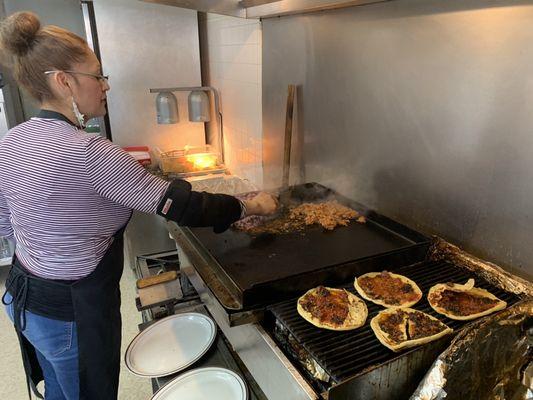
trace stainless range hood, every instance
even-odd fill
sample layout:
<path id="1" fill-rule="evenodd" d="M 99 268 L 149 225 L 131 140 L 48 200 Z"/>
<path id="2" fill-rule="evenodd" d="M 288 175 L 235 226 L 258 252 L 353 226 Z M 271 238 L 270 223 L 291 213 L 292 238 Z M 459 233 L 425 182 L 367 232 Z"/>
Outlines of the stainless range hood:
<path id="1" fill-rule="evenodd" d="M 284 15 L 314 12 L 322 10 L 354 6 L 387 1 L 392 0 L 346 0 L 342 1 L 338 0 L 140 0 L 146 2 L 162 4 L 191 9 L 199 11 L 234 16 L 244 18 L 269 18 Z"/>

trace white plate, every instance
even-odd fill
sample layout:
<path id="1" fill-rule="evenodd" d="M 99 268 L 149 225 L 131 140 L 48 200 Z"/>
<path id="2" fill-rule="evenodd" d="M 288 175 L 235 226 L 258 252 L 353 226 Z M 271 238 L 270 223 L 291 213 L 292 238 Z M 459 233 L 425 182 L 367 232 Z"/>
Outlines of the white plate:
<path id="1" fill-rule="evenodd" d="M 228 369 L 213 367 L 192 370 L 179 376 L 170 382 L 153 395 L 152 400 L 206 400 L 210 399 L 215 400 L 246 400 L 248 396 L 246 385 L 242 378 L 234 372 Z"/>
<path id="2" fill-rule="evenodd" d="M 146 377 L 159 377 L 176 373 L 191 365 L 200 358 L 211 347 L 216 335 L 216 326 L 213 320 L 207 316 L 199 313 L 184 313 L 167 317 L 155 323 L 137 335 L 128 346 L 125 356 L 125 363 L 129 370 L 136 375 Z"/>

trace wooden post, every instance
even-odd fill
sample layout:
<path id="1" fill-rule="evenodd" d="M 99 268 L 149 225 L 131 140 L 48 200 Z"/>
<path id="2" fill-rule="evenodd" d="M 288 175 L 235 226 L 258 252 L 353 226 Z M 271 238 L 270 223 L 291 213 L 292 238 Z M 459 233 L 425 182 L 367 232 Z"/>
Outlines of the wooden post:
<path id="1" fill-rule="evenodd" d="M 288 93 L 286 109 L 285 133 L 284 140 L 284 154 L 283 165 L 282 186 L 282 190 L 287 189 L 289 185 L 290 163 L 291 151 L 292 133 L 293 111 L 294 105 L 295 85 L 290 84 L 288 87 Z"/>

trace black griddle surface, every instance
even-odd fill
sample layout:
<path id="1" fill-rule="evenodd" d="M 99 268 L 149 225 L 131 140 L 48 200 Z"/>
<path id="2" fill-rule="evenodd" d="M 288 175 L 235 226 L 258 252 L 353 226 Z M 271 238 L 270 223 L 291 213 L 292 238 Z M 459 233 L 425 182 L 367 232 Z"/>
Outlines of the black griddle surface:
<path id="1" fill-rule="evenodd" d="M 242 291 L 256 285 L 304 273 L 331 266 L 396 250 L 414 244 L 414 242 L 371 221 L 365 224 L 354 222 L 345 227 L 340 227 L 332 231 L 325 231 L 320 227 L 311 227 L 302 232 L 283 234 L 263 234 L 255 237 L 241 231 L 227 231 L 221 234 L 214 234 L 210 228 L 192 228 L 194 234 Z"/>
<path id="2" fill-rule="evenodd" d="M 365 215 L 367 222 L 363 224 L 353 221 L 347 226 L 328 231 L 319 226 L 310 226 L 299 232 L 276 234 L 267 233 L 256 235 L 231 229 L 221 234 L 214 234 L 210 228 L 190 228 L 191 233 L 194 237 L 195 245 L 200 246 L 216 262 L 211 264 L 215 274 L 241 304 L 240 310 L 270 304 L 292 296 L 303 289 L 315 286 L 319 282 L 331 284 L 345 281 L 346 277 L 373 267 L 377 263 L 391 262 L 395 265 L 407 265 L 424 259 L 429 245 L 429 238 L 368 209 L 362 205 L 341 196 L 320 184 L 309 183 L 289 188 L 288 195 L 282 196 L 287 207 L 307 202 L 335 200 Z"/>

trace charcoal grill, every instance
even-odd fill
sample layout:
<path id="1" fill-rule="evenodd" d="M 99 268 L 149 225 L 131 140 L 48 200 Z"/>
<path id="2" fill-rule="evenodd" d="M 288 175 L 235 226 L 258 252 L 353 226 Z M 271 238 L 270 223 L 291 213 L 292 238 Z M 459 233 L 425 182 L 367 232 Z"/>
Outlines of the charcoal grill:
<path id="1" fill-rule="evenodd" d="M 374 389 L 367 379 L 361 379 L 373 369 L 380 369 L 385 372 L 385 365 L 402 359 L 409 360 L 410 377 L 406 380 L 407 371 L 396 371 L 396 376 L 389 377 L 388 388 L 380 387 L 379 398 L 396 399 L 404 399 L 410 396 L 438 353 L 441 348 L 447 346 L 452 336 L 445 337 L 431 347 L 437 352 L 431 352 L 427 346 L 406 350 L 400 353 L 395 353 L 382 345 L 375 336 L 369 325 L 371 319 L 384 308 L 367 301 L 368 309 L 368 320 L 362 328 L 345 332 L 337 332 L 316 328 L 300 317 L 296 310 L 296 298 L 268 306 L 271 319 L 267 322 L 269 327 L 284 350 L 295 363 L 302 365 L 301 369 L 317 391 L 334 393 L 350 391 L 357 393 Z M 437 283 L 450 282 L 463 283 L 473 277 L 476 281 L 476 287 L 480 287 L 489 291 L 510 305 L 519 301 L 518 297 L 495 287 L 461 267 L 445 262 L 426 261 L 390 270 L 408 277 L 418 284 L 424 295 L 421 301 L 412 307 L 435 317 L 457 331 L 469 322 L 453 320 L 436 313 L 430 306 L 427 300 L 427 294 L 430 288 Z M 323 371 L 323 379 L 318 379 L 312 375 L 312 371 L 305 367 L 305 362 L 309 365 L 318 365 Z M 339 287 L 344 288 L 357 295 L 351 282 Z M 423 349 L 427 354 L 423 357 L 413 355 Z"/>
<path id="2" fill-rule="evenodd" d="M 464 283 L 470 276 L 476 279 L 476 285 L 486 289 L 511 304 L 519 300 L 516 296 L 495 287 L 458 265 L 428 261 L 430 241 L 427 237 L 337 194 L 321 185 L 307 184 L 290 188 L 288 199 L 293 204 L 310 201 L 336 199 L 341 203 L 350 206 L 367 217 L 367 224 L 352 223 L 328 233 L 314 226 L 292 234 L 250 236 L 246 233 L 231 231 L 216 235 L 206 228 L 185 229 L 169 221 L 168 228 L 177 244 L 182 270 L 195 287 L 204 303 L 249 370 L 270 399 L 368 399 L 387 400 L 408 398 L 437 355 L 448 345 L 451 336 L 398 354 L 392 352 L 378 342 L 369 326 L 370 320 L 381 308 L 368 302 L 369 314 L 366 326 L 353 331 L 335 332 L 315 328 L 297 315 L 296 299 L 307 290 L 320 284 L 328 286 L 347 288 L 353 292 L 352 283 L 355 276 L 372 271 L 389 270 L 403 274 L 417 282 L 425 296 L 432 285 L 449 281 Z M 413 307 L 435 316 L 457 331 L 465 324 L 435 314 L 425 298 Z M 304 363 L 318 367 L 312 372 Z"/>

